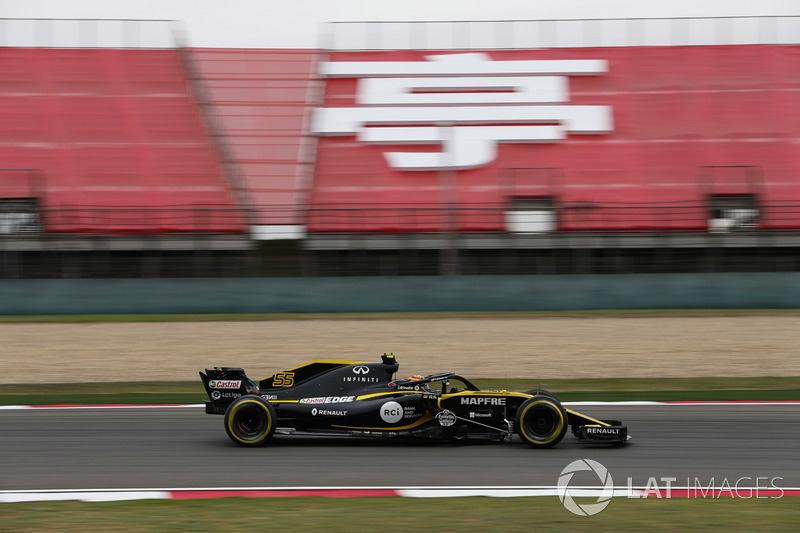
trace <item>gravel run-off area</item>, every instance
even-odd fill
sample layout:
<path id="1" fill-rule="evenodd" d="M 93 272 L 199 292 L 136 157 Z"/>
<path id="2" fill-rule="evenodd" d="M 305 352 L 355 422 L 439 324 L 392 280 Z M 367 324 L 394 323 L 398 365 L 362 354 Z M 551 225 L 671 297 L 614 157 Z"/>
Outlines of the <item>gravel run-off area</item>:
<path id="1" fill-rule="evenodd" d="M 214 366 L 241 366 L 253 380 L 314 360 L 378 361 L 384 351 L 396 354 L 401 364 L 401 374 L 425 374 L 451 370 L 473 378 L 532 378 L 536 379 L 618 377 L 800 376 L 800 315 L 751 316 L 637 317 L 542 317 L 521 315 L 498 317 L 331 318 L 209 322 L 51 323 L 0 324 L 2 374 L 0 384 L 133 381 L 188 381 L 197 379 L 197 371 Z"/>

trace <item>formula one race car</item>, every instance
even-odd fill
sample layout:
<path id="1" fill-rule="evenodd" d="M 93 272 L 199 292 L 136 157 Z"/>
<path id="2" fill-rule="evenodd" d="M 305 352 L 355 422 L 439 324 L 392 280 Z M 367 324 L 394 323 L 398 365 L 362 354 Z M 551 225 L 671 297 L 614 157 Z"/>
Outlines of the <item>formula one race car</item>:
<path id="1" fill-rule="evenodd" d="M 274 434 L 410 437 L 434 439 L 485 439 L 509 442 L 515 431 L 523 441 L 535 448 L 549 448 L 561 441 L 568 429 L 582 442 L 622 445 L 628 440 L 627 427 L 618 421 L 595 419 L 564 408 L 554 395 L 542 390 L 534 390 L 523 393 L 504 391 L 483 391 L 468 380 L 452 372 L 412 377 L 408 379 L 393 379 L 399 366 L 394 355 L 383 354 L 381 363 L 316 361 L 267 377 L 256 384 L 247 378 L 244 369 L 226 367 L 207 369 L 200 376 L 210 399 L 205 402 L 205 413 L 224 415 L 224 426 L 229 437 L 240 446 L 258 446 L 266 444 Z"/>

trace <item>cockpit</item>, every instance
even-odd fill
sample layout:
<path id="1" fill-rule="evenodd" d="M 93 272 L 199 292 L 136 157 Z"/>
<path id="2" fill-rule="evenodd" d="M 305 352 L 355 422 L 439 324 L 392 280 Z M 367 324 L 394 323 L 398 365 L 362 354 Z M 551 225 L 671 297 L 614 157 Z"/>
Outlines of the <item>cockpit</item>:
<path id="1" fill-rule="evenodd" d="M 412 376 L 407 379 L 391 381 L 389 385 L 398 390 L 415 390 L 435 393 L 439 392 L 442 394 L 452 394 L 464 391 L 480 391 L 480 389 L 466 378 L 451 372 L 447 372 L 422 376 Z"/>

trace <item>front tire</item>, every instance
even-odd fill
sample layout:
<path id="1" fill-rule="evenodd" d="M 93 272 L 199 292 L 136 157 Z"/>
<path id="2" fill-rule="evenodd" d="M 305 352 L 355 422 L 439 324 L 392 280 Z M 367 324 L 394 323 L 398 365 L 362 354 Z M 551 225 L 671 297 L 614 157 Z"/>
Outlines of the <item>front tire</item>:
<path id="1" fill-rule="evenodd" d="M 523 403 L 518 410 L 515 420 L 515 425 L 518 435 L 530 446 L 536 448 L 548 448 L 554 446 L 563 439 L 568 427 L 568 414 L 558 400 L 551 396 L 534 396 Z"/>
<path id="2" fill-rule="evenodd" d="M 258 396 L 252 395 L 247 395 L 239 398 L 230 404 L 224 416 L 225 429 L 229 437 L 236 443 L 241 446 L 251 447 L 264 445 L 275 433 L 276 417 L 274 409 L 267 401 Z"/>

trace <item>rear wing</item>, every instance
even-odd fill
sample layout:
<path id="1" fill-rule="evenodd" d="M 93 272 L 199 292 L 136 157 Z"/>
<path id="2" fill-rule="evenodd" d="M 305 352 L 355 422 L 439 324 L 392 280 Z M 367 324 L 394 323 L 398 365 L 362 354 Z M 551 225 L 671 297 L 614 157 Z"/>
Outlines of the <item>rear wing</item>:
<path id="1" fill-rule="evenodd" d="M 258 394 L 259 390 L 255 383 L 247 377 L 244 369 L 232 367 L 215 367 L 211 369 L 205 369 L 205 373 L 201 372 L 199 374 L 209 399 L 205 401 L 205 411 L 209 414 L 224 414 L 231 403 L 236 399 L 247 394 Z"/>

